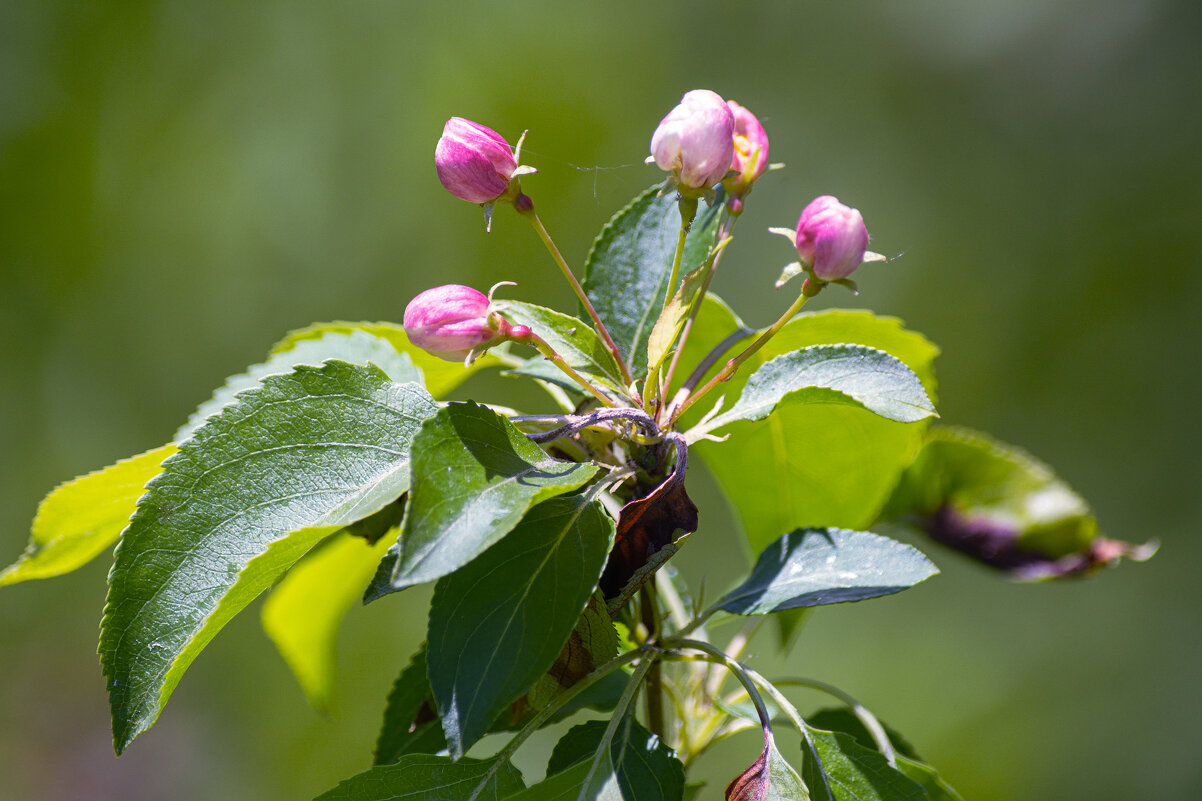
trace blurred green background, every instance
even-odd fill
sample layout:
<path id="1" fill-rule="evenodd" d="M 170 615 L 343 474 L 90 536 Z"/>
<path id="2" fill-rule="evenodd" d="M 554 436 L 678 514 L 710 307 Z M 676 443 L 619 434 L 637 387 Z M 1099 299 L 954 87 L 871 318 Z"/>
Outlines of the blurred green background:
<path id="1" fill-rule="evenodd" d="M 762 179 L 714 286 L 752 323 L 766 325 L 786 304 L 770 285 L 791 252 L 764 228 L 791 224 L 810 197 L 829 192 L 864 211 L 875 249 L 901 259 L 863 272 L 859 299 L 832 290 L 818 301 L 896 314 L 940 344 L 941 410 L 946 421 L 983 428 L 1044 458 L 1095 505 L 1107 534 L 1130 540 L 1161 539 L 1160 556 L 1083 582 L 1023 587 L 928 545 L 944 575 L 895 598 L 819 611 L 788 660 L 759 655 L 766 674 L 806 674 L 839 683 L 903 731 L 969 800 L 1202 799 L 1199 603 L 1199 441 L 1202 166 L 1202 4 L 1111 1 L 660 3 L 153 2 L 121 4 L 8 0 L 0 9 L 0 563 L 17 558 L 38 501 L 55 483 L 160 444 L 222 378 L 261 358 L 283 332 L 319 319 L 399 319 L 407 299 L 432 283 L 518 281 L 512 296 L 572 310 L 571 295 L 526 224 L 503 208 L 486 236 L 479 211 L 440 190 L 431 159 L 444 119 L 467 115 L 514 139 L 529 128 L 525 159 L 541 171 L 523 183 L 570 260 L 579 265 L 599 225 L 660 173 L 642 164 L 652 127 L 688 88 L 709 87 L 758 113 L 786 170 Z M 312 712 L 258 628 L 257 607 L 233 622 L 189 671 L 158 725 L 116 761 L 95 648 L 107 563 L 74 575 L 0 590 L 0 799 L 307 799 L 368 765 L 384 696 L 423 631 L 426 596 L 417 590 L 351 613 L 341 640 L 338 710 L 327 718 Z M 688 575 L 720 591 L 742 557 L 729 516 L 698 475 L 704 527 L 680 560 Z M 753 738 L 726 742 L 703 767 L 711 799 L 759 750 Z M 550 739 L 523 750 L 523 767 L 539 772 Z M 467 392 L 511 389 L 502 381 L 473 379 Z"/>

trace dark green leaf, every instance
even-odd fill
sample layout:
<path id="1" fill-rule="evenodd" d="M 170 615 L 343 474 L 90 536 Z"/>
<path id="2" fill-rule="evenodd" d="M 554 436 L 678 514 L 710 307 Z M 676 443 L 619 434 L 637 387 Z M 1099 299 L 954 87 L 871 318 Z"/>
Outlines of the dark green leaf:
<path id="1" fill-rule="evenodd" d="M 435 398 L 442 398 L 476 371 L 501 364 L 500 360 L 492 353 L 487 353 L 467 367 L 460 362 L 450 362 L 434 356 L 413 345 L 401 325 L 389 322 L 356 322 L 336 321 L 314 324 L 291 332 L 271 349 L 272 356 L 285 353 L 310 340 L 319 339 L 330 333 L 345 335 L 362 332 L 387 341 L 399 353 L 405 354 L 420 371 L 427 389 Z"/>
<path id="2" fill-rule="evenodd" d="M 779 752 L 774 743 L 769 742 L 759 757 L 744 771 L 729 784 L 725 795 L 726 801 L 808 801 L 810 796 L 800 777 Z"/>
<path id="3" fill-rule="evenodd" d="M 222 627 L 322 538 L 394 501 L 409 485 L 409 444 L 422 421 L 436 411 L 431 397 L 417 384 L 396 385 L 376 366 L 361 367 L 333 361 L 320 368 L 300 366 L 291 374 L 265 377 L 261 387 L 242 394 L 185 440 L 148 487 L 118 547 L 102 627 L 100 650 L 113 710 L 114 743 L 119 752 L 153 723 L 188 665 Z"/>
<path id="4" fill-rule="evenodd" d="M 734 420 L 763 420 L 786 398 L 792 403 L 848 404 L 860 406 L 888 419 L 900 422 L 916 422 L 934 415 L 934 409 L 917 376 L 901 361 L 882 351 L 858 345 L 825 345 L 808 347 L 779 356 L 765 363 L 751 375 L 736 404 L 713 419 L 704 429 L 713 431 Z"/>
<path id="5" fill-rule="evenodd" d="M 378 765 L 394 763 L 406 753 L 436 753 L 447 747 L 441 727 L 428 703 L 431 699 L 430 687 L 427 672 L 426 653 L 424 645 L 414 656 L 411 662 L 402 672 L 394 684 L 387 701 L 383 723 L 376 743 L 374 764 Z M 419 721 L 419 715 L 425 707 L 429 712 L 429 719 Z"/>
<path id="6" fill-rule="evenodd" d="M 871 734 L 852 710 L 847 707 L 828 707 L 806 716 L 806 722 L 816 728 L 848 735 L 854 738 L 858 744 L 866 748 L 878 750 Z M 912 745 L 899 733 L 882 722 L 881 725 L 897 753 L 915 760 L 921 760 Z"/>
<path id="7" fill-rule="evenodd" d="M 464 566 L 508 533 L 530 508 L 541 501 L 578 488 L 598 472 L 596 466 L 560 461 L 549 456 L 503 417 L 486 408 L 470 402 L 449 404 L 424 425 L 414 441 L 413 486 L 400 542 L 401 547 L 393 578 L 393 588 L 399 589 L 439 578 Z"/>
<path id="8" fill-rule="evenodd" d="M 616 399 L 625 394 L 618 366 L 612 355 L 599 336 L 589 325 L 578 319 L 540 306 L 514 301 L 494 301 L 493 308 L 511 322 L 528 326 L 565 360 L 569 366 Z M 510 371 L 517 374 L 530 375 L 559 383 L 566 382 L 570 388 L 581 391 L 580 387 L 551 363 L 539 356 L 529 361 L 527 366 Z"/>
<path id="9" fill-rule="evenodd" d="M 550 499 L 532 508 L 512 531 L 477 559 L 438 582 L 431 605 L 427 656 L 429 677 L 452 756 L 459 757 L 488 730 L 490 724 L 551 667 L 585 607 L 601 573 L 614 534 L 614 524 L 597 503 L 581 494 Z"/>
<path id="10" fill-rule="evenodd" d="M 615 801 L 681 801 L 684 790 L 684 767 L 674 752 L 638 723 L 632 715 L 626 715 L 619 723 L 605 755 L 594 774 L 590 788 L 606 787 L 609 794 L 596 793 L 585 798 L 602 798 Z M 547 774 L 549 778 L 558 775 L 572 776 L 579 791 L 601 744 L 610 721 L 590 721 L 570 729 L 557 743 L 548 763 Z"/>
<path id="11" fill-rule="evenodd" d="M 927 796 L 923 788 L 890 765 L 879 752 L 860 746 L 850 735 L 809 729 L 809 738 L 813 745 L 813 751 L 807 744 L 803 775 L 815 801 L 927 801 Z"/>
<path id="12" fill-rule="evenodd" d="M 786 609 L 861 600 L 899 592 L 939 572 L 927 558 L 912 547 L 873 533 L 830 528 L 795 529 L 761 552 L 750 578 L 719 601 L 720 608 L 740 615 L 760 614 Z"/>
<path id="13" fill-rule="evenodd" d="M 393 764 L 374 767 L 340 783 L 337 787 L 317 797 L 314 801 L 467 801 L 492 765 L 493 761 L 461 760 L 455 763 L 445 757 L 409 753 Z M 524 789 L 520 773 L 510 763 L 505 763 L 476 798 L 480 801 L 500 801 Z"/>
<path id="14" fill-rule="evenodd" d="M 647 345 L 652 329 L 664 306 L 681 223 L 675 191 L 660 195 L 661 185 L 647 190 L 621 211 L 602 229 L 586 260 L 583 285 L 587 294 L 635 376 L 643 375 L 647 369 Z M 702 202 L 687 239 L 680 273 L 688 273 L 702 264 L 713 244 L 722 204 L 708 207 Z"/>
<path id="15" fill-rule="evenodd" d="M 45 497 L 38 507 L 27 548 L 15 563 L 0 572 L 0 587 L 27 580 L 53 577 L 78 569 L 112 546 L 128 523 L 147 482 L 161 471 L 160 464 L 177 450 L 173 442 L 62 484 Z"/>
<path id="16" fill-rule="evenodd" d="M 360 598 L 388 544 L 382 541 L 372 545 L 344 530 L 329 539 L 291 568 L 283 579 L 273 588 L 262 608 L 261 619 L 264 630 L 296 677 L 309 703 L 319 710 L 331 710 L 336 660 L 336 640 L 342 620 Z"/>
<path id="17" fill-rule="evenodd" d="M 896 752 L 896 770 L 918 784 L 926 791 L 928 801 L 963 801 L 956 791 L 948 785 L 934 768 L 923 763 L 913 748 L 903 736 L 888 726 L 881 723 Z M 816 728 L 847 735 L 853 738 L 858 745 L 866 749 L 879 750 L 871 735 L 858 718 L 848 707 L 823 709 L 807 718 L 807 722 Z"/>

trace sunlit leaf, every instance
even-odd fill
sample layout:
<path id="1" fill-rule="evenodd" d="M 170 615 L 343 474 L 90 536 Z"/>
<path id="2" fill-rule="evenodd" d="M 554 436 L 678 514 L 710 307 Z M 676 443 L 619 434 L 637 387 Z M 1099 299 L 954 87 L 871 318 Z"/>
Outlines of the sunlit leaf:
<path id="1" fill-rule="evenodd" d="M 336 639 L 341 622 L 346 613 L 359 602 L 364 588 L 374 574 L 377 565 L 390 543 L 385 538 L 372 545 L 344 530 L 296 564 L 272 590 L 262 608 L 262 625 L 299 682 L 309 702 L 320 710 L 330 709 L 336 661 Z"/>
<path id="2" fill-rule="evenodd" d="M 331 533 L 384 507 L 409 488 L 409 445 L 419 426 L 437 407 L 419 384 L 395 384 L 379 369 L 333 361 L 320 368 L 300 366 L 293 373 L 266 377 L 261 387 L 243 393 L 183 442 L 145 492 L 117 550 L 102 627 L 100 650 L 113 713 L 114 744 L 119 752 L 154 722 L 186 668 L 223 625 L 275 581 L 312 546 Z"/>
<path id="3" fill-rule="evenodd" d="M 43 499 L 34 520 L 29 544 L 18 560 L 0 573 L 0 587 L 27 580 L 54 577 L 82 567 L 114 544 L 126 526 L 148 481 L 160 472 L 162 462 L 177 450 L 173 442 L 62 484 Z"/>
<path id="4" fill-rule="evenodd" d="M 422 429 L 414 442 L 413 485 L 392 582 L 395 590 L 440 578 L 467 564 L 510 531 L 531 507 L 546 499 L 578 488 L 598 472 L 596 466 L 560 461 L 549 456 L 502 416 L 475 403 L 454 403 L 442 409 Z"/>
<path id="5" fill-rule="evenodd" d="M 623 396 L 624 392 L 620 371 L 612 355 L 596 332 L 587 324 L 576 318 L 532 304 L 499 300 L 494 302 L 493 309 L 513 323 L 528 326 L 552 348 L 568 365 L 615 399 Z M 563 384 L 577 391 L 583 391 L 576 383 L 542 356 L 535 356 L 523 367 L 508 371 L 516 374 L 527 375 Z"/>

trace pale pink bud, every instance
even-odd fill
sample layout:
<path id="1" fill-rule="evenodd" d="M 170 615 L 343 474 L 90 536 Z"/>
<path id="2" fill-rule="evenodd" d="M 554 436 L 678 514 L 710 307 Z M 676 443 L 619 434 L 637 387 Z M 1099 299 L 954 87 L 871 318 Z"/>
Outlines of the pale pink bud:
<path id="1" fill-rule="evenodd" d="M 733 156 L 730 169 L 739 173 L 739 184 L 745 189 L 765 171 L 768 164 L 769 144 L 767 136 L 761 124 L 754 114 L 734 101 L 727 101 L 727 105 L 731 111 L 734 125 L 733 144 Z"/>
<path id="2" fill-rule="evenodd" d="M 482 204 L 494 201 L 506 193 L 518 165 L 512 148 L 502 136 L 486 126 L 454 116 L 446 124 L 436 147 L 435 160 L 439 180 L 450 193 L 459 198 L 473 203 Z"/>
<path id="3" fill-rule="evenodd" d="M 869 237 L 860 212 L 840 203 L 834 196 L 819 196 L 809 203 L 801 213 L 795 233 L 795 244 L 800 260 L 819 280 L 829 282 L 846 278 L 863 263 Z"/>
<path id="4" fill-rule="evenodd" d="M 404 328 L 412 343 L 435 356 L 450 361 L 463 361 L 472 350 L 501 338 L 502 334 L 490 319 L 490 299 L 472 287 L 452 284 L 429 289 L 416 296 L 406 307 L 403 319 Z"/>
<path id="5" fill-rule="evenodd" d="M 714 92 L 707 90 L 693 90 L 683 96 L 680 104 L 665 116 L 653 134 L 650 147 L 651 156 L 660 168 L 674 173 L 680 186 L 689 189 L 702 189 L 710 187 L 722 179 L 732 163 L 734 144 L 734 119 L 724 100 Z"/>

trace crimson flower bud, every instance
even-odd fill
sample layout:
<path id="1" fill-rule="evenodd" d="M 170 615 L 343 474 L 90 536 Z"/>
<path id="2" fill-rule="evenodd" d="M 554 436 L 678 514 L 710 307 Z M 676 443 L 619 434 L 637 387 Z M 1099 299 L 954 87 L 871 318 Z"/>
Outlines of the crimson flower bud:
<path id="1" fill-rule="evenodd" d="M 769 144 L 767 136 L 761 124 L 754 114 L 734 101 L 727 101 L 727 105 L 732 113 L 734 126 L 733 131 L 733 157 L 729 168 L 739 174 L 727 188 L 733 194 L 744 195 L 754 181 L 763 174 L 768 165 Z"/>
<path id="2" fill-rule="evenodd" d="M 653 134 L 650 146 L 651 157 L 660 168 L 673 173 L 680 187 L 687 190 L 707 189 L 723 179 L 732 163 L 734 147 L 734 118 L 726 103 L 718 94 L 708 90 L 692 90 L 683 96 L 681 102 L 665 116 Z"/>
<path id="3" fill-rule="evenodd" d="M 452 117 L 446 124 L 436 147 L 435 160 L 439 180 L 451 194 L 467 202 L 482 204 L 495 201 L 507 193 L 518 166 L 513 150 L 502 136 L 486 126 L 458 117 Z"/>
<path id="4" fill-rule="evenodd" d="M 869 236 L 860 212 L 841 203 L 834 196 L 819 196 L 809 203 L 801 213 L 796 229 L 794 242 L 801 262 L 820 281 L 831 282 L 847 278 L 864 262 Z"/>
<path id="5" fill-rule="evenodd" d="M 462 361 L 473 351 L 510 337 L 521 326 L 512 326 L 500 317 L 490 313 L 491 302 L 487 296 L 473 288 L 461 285 L 451 284 L 428 289 L 417 296 L 406 307 L 403 319 L 404 328 L 411 342 L 434 356 L 450 361 Z"/>

